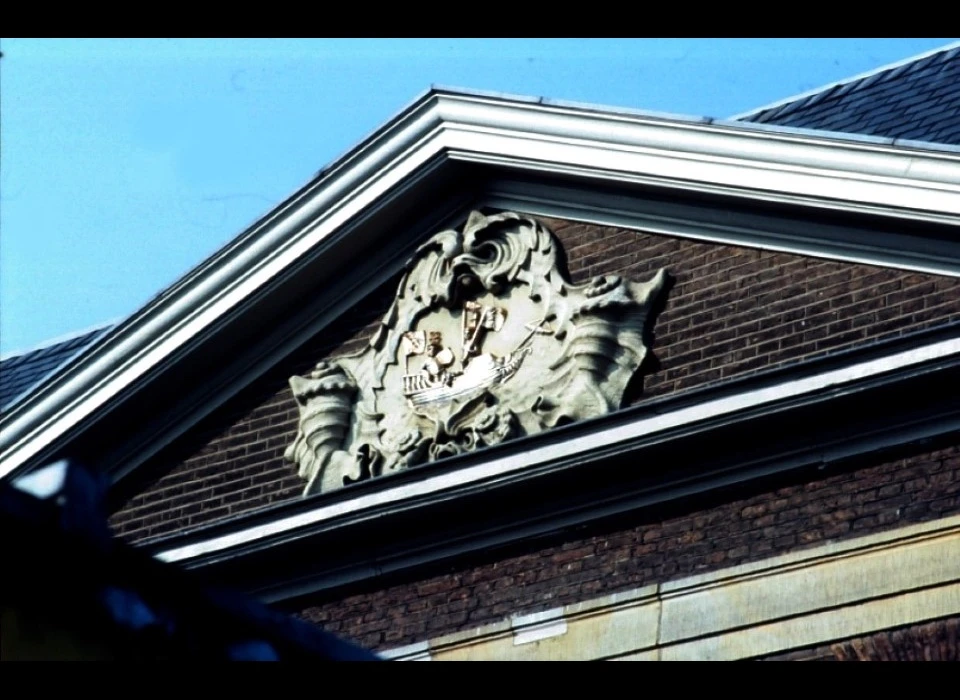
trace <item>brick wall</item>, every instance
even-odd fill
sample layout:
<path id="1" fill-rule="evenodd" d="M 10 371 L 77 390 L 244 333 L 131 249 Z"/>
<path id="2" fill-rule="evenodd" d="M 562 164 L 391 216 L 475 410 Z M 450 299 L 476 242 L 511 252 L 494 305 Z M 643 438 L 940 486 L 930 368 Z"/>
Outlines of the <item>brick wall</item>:
<path id="1" fill-rule="evenodd" d="M 406 581 L 349 596 L 308 602 L 300 607 L 303 618 L 372 649 L 395 647 L 502 620 L 511 616 L 544 610 L 613 593 L 762 559 L 833 540 L 866 535 L 901 525 L 945 517 L 960 512 L 960 447 L 951 447 L 858 468 L 813 480 L 806 480 L 711 505 L 651 518 L 628 528 L 600 532 L 467 566 L 457 567 L 422 580 Z"/>
<path id="2" fill-rule="evenodd" d="M 289 375 L 307 373 L 320 358 L 344 356 L 362 350 L 391 300 L 399 280 L 398 276 L 370 295 L 347 316 L 332 325 L 322 337 L 316 338 L 283 363 L 191 430 L 189 435 L 141 469 L 148 477 L 136 483 L 134 495 L 125 498 L 109 519 L 115 534 L 130 541 L 141 541 L 195 527 L 287 499 L 299 498 L 305 482 L 297 475 L 297 466 L 283 459 L 285 448 L 294 440 L 297 430 L 298 410 L 288 385 Z"/>
<path id="3" fill-rule="evenodd" d="M 691 241 L 618 228 L 544 220 L 565 245 L 572 279 L 580 283 L 596 275 L 616 273 L 646 281 L 660 266 L 668 269 L 676 280 L 655 326 L 654 356 L 640 394 L 627 397 L 629 403 L 698 387 L 913 330 L 960 319 L 960 280 Z M 298 496 L 302 486 L 294 465 L 285 462 L 281 454 L 295 436 L 297 411 L 286 382 L 289 375 L 306 372 L 317 360 L 359 350 L 395 293 L 396 279 L 382 286 L 348 316 L 194 429 L 190 435 L 144 469 L 150 478 L 138 485 L 139 491 L 118 508 L 111 521 L 117 533 L 133 541 L 164 535 Z"/>
<path id="4" fill-rule="evenodd" d="M 868 635 L 847 639 L 831 644 L 767 657 L 761 660 L 776 661 L 960 661 L 960 617 L 950 617 L 918 625 L 909 625 Z"/>
<path id="5" fill-rule="evenodd" d="M 571 276 L 578 283 L 597 275 L 618 274 L 645 281 L 663 266 L 676 278 L 665 308 L 656 321 L 654 351 L 660 367 L 644 379 L 643 396 L 631 398 L 636 402 L 813 357 L 960 318 L 960 280 L 779 253 L 705 243 L 614 228 L 543 219 L 563 243 L 569 257 Z"/>

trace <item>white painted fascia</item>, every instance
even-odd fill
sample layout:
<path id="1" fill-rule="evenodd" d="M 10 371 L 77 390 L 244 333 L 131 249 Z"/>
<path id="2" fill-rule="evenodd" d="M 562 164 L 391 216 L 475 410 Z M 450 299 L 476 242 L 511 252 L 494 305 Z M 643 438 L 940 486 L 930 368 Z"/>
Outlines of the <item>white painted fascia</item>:
<path id="1" fill-rule="evenodd" d="M 501 104 L 477 97 L 439 102 L 444 124 L 443 142 L 452 158 L 554 174 L 567 174 L 611 182 L 635 182 L 738 195 L 763 200 L 803 202 L 814 206 L 904 214 L 954 222 L 960 213 L 960 154 L 916 151 L 851 139 L 770 131 L 737 124 L 720 125 L 597 112 L 537 104 Z"/>
<path id="2" fill-rule="evenodd" d="M 482 463 L 322 506 L 312 510 L 210 538 L 204 541 L 160 551 L 156 555 L 161 561 L 186 563 L 193 559 L 245 546 L 317 523 L 375 508 L 442 493 L 466 485 L 506 476 L 521 470 L 533 469 L 575 454 L 591 454 L 638 438 L 661 434 L 674 429 L 827 391 L 852 386 L 856 382 L 925 363 L 960 355 L 960 338 L 953 338 L 807 377 L 704 402 L 661 414 L 641 416 L 629 422 L 521 452 L 490 459 Z"/>
<path id="3" fill-rule="evenodd" d="M 602 109 L 434 91 L 424 96 L 258 223 L 121 324 L 58 382 L 24 401 L 0 421 L 0 479 L 30 465 L 32 459 L 96 417 L 115 398 L 130 391 L 164 365 L 180 349 L 217 328 L 221 320 L 234 317 L 245 301 L 336 234 L 349 236 L 351 225 L 363 212 L 384 206 L 399 185 L 423 175 L 439 162 L 479 162 L 527 173 L 566 173 L 596 181 L 631 182 L 729 194 L 761 200 L 801 202 L 811 206 L 884 213 L 904 218 L 954 222 L 960 211 L 960 155 L 894 147 L 848 139 L 780 133 L 743 125 L 714 125 Z"/>

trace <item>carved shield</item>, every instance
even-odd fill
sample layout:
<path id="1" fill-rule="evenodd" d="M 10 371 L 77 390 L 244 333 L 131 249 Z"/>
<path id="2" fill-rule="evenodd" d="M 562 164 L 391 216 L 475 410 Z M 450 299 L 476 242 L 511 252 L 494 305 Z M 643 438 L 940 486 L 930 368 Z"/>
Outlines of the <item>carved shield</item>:
<path id="1" fill-rule="evenodd" d="M 571 285 L 562 270 L 559 241 L 537 221 L 511 212 L 488 216 L 473 211 L 463 229 L 443 231 L 421 246 L 407 265 L 395 299 L 367 347 L 356 355 L 320 364 L 307 376 L 289 380 L 300 409 L 300 431 L 285 457 L 299 464 L 307 495 L 497 443 L 514 436 L 536 433 L 560 424 L 597 416 L 619 408 L 627 385 L 645 357 L 644 330 L 653 306 L 665 286 L 666 272 L 661 270 L 647 283 L 635 283 L 616 276 L 601 276 L 581 285 Z"/>

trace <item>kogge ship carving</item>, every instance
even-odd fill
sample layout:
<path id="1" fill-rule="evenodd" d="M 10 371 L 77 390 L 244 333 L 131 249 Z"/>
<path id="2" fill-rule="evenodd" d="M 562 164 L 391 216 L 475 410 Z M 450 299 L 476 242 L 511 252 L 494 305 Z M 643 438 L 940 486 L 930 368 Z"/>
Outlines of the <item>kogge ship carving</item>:
<path id="1" fill-rule="evenodd" d="M 643 334 L 653 307 L 666 284 L 666 270 L 661 270 L 643 284 L 607 274 L 577 286 L 567 280 L 559 240 L 538 221 L 512 212 L 486 216 L 473 211 L 462 231 L 444 230 L 422 245 L 407 264 L 395 299 L 367 347 L 356 355 L 319 363 L 307 376 L 294 376 L 289 381 L 300 410 L 299 432 L 284 456 L 297 464 L 308 494 L 328 491 L 342 486 L 578 420 L 601 415 L 619 408 L 625 390 L 647 353 Z"/>

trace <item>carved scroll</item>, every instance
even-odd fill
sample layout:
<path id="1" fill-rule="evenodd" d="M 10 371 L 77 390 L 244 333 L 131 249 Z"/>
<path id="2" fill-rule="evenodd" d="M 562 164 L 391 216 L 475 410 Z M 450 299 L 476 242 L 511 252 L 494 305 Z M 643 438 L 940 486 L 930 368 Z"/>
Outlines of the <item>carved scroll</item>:
<path id="1" fill-rule="evenodd" d="M 418 249 L 407 265 L 395 299 L 367 347 L 356 355 L 318 364 L 309 375 L 289 381 L 300 410 L 299 433 L 284 455 L 299 465 L 308 494 L 328 491 L 358 481 L 502 442 L 510 437 L 536 433 L 561 424 L 598 416 L 619 408 L 626 388 L 645 357 L 644 329 L 667 278 L 662 269 L 647 283 L 636 283 L 608 274 L 581 285 L 570 284 L 560 265 L 560 242 L 537 221 L 511 212 L 488 216 L 473 211 L 462 231 L 442 231 Z"/>

